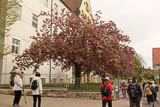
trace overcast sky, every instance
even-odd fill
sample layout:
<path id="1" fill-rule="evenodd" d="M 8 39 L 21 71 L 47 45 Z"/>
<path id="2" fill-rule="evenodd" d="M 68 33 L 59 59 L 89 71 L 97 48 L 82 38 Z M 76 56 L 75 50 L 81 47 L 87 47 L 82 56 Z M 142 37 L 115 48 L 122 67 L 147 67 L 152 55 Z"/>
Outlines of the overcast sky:
<path id="1" fill-rule="evenodd" d="M 103 19 L 107 21 L 111 20 L 117 24 L 118 28 L 125 32 L 123 33 L 126 34 L 130 37 L 130 38 L 132 42 L 131 43 L 132 46 L 140 56 L 142 56 L 145 62 L 145 67 L 151 67 L 152 69 L 152 48 L 155 48 L 160 47 L 160 12 L 159 14 L 160 8 L 160 0 L 89 0 L 91 1 L 91 5 L 92 11 L 94 14 L 96 12 L 94 11 L 101 10 Z"/>

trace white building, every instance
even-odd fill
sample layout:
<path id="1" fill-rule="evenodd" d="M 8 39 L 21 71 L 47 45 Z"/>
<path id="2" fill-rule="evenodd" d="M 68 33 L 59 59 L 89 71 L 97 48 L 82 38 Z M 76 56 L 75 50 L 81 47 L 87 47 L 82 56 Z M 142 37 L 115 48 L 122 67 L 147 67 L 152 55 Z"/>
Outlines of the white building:
<path id="1" fill-rule="evenodd" d="M 90 0 L 22 0 L 22 3 L 19 4 L 21 8 L 17 11 L 19 18 L 19 20 L 13 25 L 12 26 L 10 31 L 8 32 L 9 36 L 5 37 L 4 44 L 11 47 L 12 53 L 0 59 L 0 84 L 8 84 L 10 80 L 10 73 L 14 65 L 13 60 L 17 55 L 21 55 L 25 49 L 29 47 L 32 42 L 31 36 L 36 35 L 36 34 L 35 30 L 41 28 L 42 24 L 42 20 L 41 18 L 37 16 L 39 15 L 41 11 L 51 11 L 51 1 L 52 3 L 52 8 L 55 9 L 55 7 L 59 13 L 64 7 L 66 11 L 78 12 L 77 11 L 78 8 L 79 12 L 79 13 L 83 13 L 87 15 L 88 16 L 90 16 L 91 12 Z M 47 83 L 48 81 L 49 83 L 49 77 L 51 77 L 51 81 L 54 82 L 65 82 L 67 78 L 68 79 L 70 83 L 74 77 L 74 72 L 72 75 L 72 70 L 71 70 L 67 72 L 61 72 L 61 67 L 55 67 L 57 68 L 51 70 L 51 76 L 49 76 L 50 72 L 50 62 L 47 62 L 42 66 L 38 70 L 41 74 L 42 81 Z M 26 69 L 28 70 L 24 71 L 25 75 L 25 84 L 29 84 L 33 76 L 33 69 Z M 96 82 L 99 77 L 94 76 L 90 75 L 91 80 Z M 81 77 L 85 80 L 86 76 Z M 54 66 L 52 61 L 52 67 Z"/>
<path id="2" fill-rule="evenodd" d="M 1 84 L 8 84 L 10 79 L 10 75 L 11 69 L 12 69 L 14 64 L 12 61 L 17 55 L 21 55 L 26 48 L 30 48 L 29 47 L 32 41 L 31 36 L 35 35 L 35 30 L 41 28 L 42 20 L 43 19 L 39 19 L 38 16 L 39 15 L 41 11 L 50 11 L 51 9 L 51 0 L 22 0 L 21 7 L 18 12 L 19 14 L 19 20 L 12 26 L 10 31 L 9 32 L 9 36 L 5 38 L 4 44 L 6 44 L 11 47 L 12 53 L 8 55 L 3 57 L 4 58 L 0 60 L 0 80 Z M 72 71 L 66 72 L 59 72 L 61 71 L 60 67 L 56 67 L 56 69 L 52 69 L 52 75 L 51 77 L 52 81 L 57 82 L 64 82 L 66 78 L 72 78 Z M 49 80 L 49 68 L 50 70 L 49 62 L 46 62 L 43 66 L 42 65 L 38 71 L 41 73 L 42 81 L 44 82 L 48 82 Z M 53 0 L 53 5 L 52 3 L 53 8 L 57 8 L 57 11 L 61 11 L 61 9 L 65 8 L 65 10 L 71 11 L 60 1 L 62 0 Z M 25 83 L 28 84 L 29 84 L 30 80 L 31 79 L 33 75 L 32 73 L 33 73 L 32 69 L 27 69 L 29 70 L 24 71 L 25 75 Z"/>

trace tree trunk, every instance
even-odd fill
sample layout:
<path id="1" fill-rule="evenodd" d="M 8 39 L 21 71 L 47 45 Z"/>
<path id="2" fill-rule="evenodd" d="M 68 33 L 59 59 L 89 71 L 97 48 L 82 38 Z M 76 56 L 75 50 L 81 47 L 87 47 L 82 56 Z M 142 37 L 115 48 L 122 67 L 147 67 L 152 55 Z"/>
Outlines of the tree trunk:
<path id="1" fill-rule="evenodd" d="M 87 73 L 87 83 L 91 82 L 90 81 L 90 73 Z"/>
<path id="2" fill-rule="evenodd" d="M 81 74 L 81 66 L 80 65 L 76 65 L 75 68 L 75 87 L 76 89 L 80 88 Z"/>

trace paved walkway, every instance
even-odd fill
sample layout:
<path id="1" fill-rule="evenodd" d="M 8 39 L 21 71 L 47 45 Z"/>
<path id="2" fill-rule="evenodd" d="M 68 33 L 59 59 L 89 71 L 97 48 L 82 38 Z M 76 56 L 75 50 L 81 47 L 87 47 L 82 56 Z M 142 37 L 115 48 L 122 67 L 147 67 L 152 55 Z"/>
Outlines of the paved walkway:
<path id="1" fill-rule="evenodd" d="M 153 107 L 153 103 L 150 104 L 150 106 L 147 102 L 147 98 L 145 97 L 142 98 L 142 103 L 143 107 Z M 154 107 L 160 107 L 159 103 L 157 102 L 159 101 L 155 101 L 154 103 Z"/>
<path id="2" fill-rule="evenodd" d="M 82 98 L 76 98 L 78 99 L 70 98 L 56 98 L 46 97 L 42 97 L 42 103 L 41 107 L 99 107 L 103 106 L 101 104 L 101 100 L 93 100 Z M 0 94 L 0 107 L 12 107 L 11 105 L 14 97 L 11 95 L 6 95 Z M 129 107 L 129 100 L 127 99 L 122 99 L 114 101 L 113 102 L 113 107 Z M 27 100 L 27 104 L 24 103 L 24 98 L 22 95 L 21 101 L 20 103 L 21 107 L 32 107 L 32 102 L 33 104 L 32 98 L 31 96 L 27 96 L 26 99 Z M 143 97 L 142 100 L 142 104 L 143 106 L 141 107 L 151 107 L 151 105 L 148 105 L 146 99 L 146 97 Z M 160 107 L 160 105 L 156 102 L 155 101 L 155 106 L 153 107 Z"/>
<path id="3" fill-rule="evenodd" d="M 40 107 L 101 107 L 101 100 L 92 100 L 80 98 L 76 99 L 70 98 L 54 98 L 42 97 L 42 106 Z M 4 95 L 0 94 L 0 107 L 12 107 L 11 104 L 12 104 L 13 96 L 9 95 Z M 129 107 L 129 101 L 126 99 L 119 99 L 121 100 L 113 101 L 113 107 Z M 25 106 L 24 101 L 24 99 L 23 96 L 20 103 L 21 107 L 32 107 L 32 98 L 31 96 L 27 96 L 26 99 L 27 99 L 27 103 Z"/>

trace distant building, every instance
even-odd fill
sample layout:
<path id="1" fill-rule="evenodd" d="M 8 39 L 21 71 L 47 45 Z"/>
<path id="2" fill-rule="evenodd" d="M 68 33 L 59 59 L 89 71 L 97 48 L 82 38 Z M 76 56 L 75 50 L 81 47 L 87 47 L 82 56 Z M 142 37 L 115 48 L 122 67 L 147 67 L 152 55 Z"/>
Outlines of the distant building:
<path id="1" fill-rule="evenodd" d="M 69 8 L 68 9 L 74 13 L 80 14 L 84 14 L 83 13 L 88 16 L 90 16 L 92 14 L 90 0 L 59 0 L 61 1 L 65 4 L 63 5 L 67 5 L 65 6 Z"/>
<path id="2" fill-rule="evenodd" d="M 152 53 L 153 57 L 153 67 L 155 72 L 154 75 L 154 79 L 158 82 L 160 82 L 159 80 L 160 78 L 159 76 L 160 72 L 160 48 L 153 48 L 152 52 L 154 53 Z"/>

